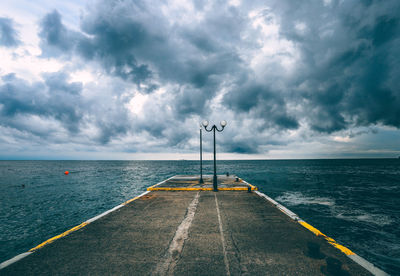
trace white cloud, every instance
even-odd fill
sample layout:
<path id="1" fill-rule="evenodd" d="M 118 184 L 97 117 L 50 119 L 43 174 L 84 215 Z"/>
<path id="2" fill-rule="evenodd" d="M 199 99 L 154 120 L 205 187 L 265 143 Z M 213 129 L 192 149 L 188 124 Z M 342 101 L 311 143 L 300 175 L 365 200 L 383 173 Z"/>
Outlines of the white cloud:
<path id="1" fill-rule="evenodd" d="M 41 74 L 47 72 L 56 72 L 60 70 L 66 64 L 61 61 L 54 59 L 45 59 L 38 57 L 37 52 L 37 48 L 32 48 L 24 46 L 21 46 L 14 50 L 4 48 L 0 48 L 0 57 L 1 61 L 0 70 L 0 74 L 4 76 L 4 75 L 14 73 L 23 78 L 29 81 L 36 81 L 41 79 Z"/>
<path id="2" fill-rule="evenodd" d="M 333 140 L 339 142 L 343 142 L 345 143 L 350 142 L 351 138 L 348 136 L 343 136 L 345 137 L 341 136 L 333 136 Z"/>

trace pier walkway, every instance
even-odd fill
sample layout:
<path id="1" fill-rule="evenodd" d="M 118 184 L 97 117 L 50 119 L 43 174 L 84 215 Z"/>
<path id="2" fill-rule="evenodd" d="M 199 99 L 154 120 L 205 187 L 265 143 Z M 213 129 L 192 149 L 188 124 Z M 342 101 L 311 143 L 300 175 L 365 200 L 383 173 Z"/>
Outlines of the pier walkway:
<path id="1" fill-rule="evenodd" d="M 246 275 L 372 275 L 356 262 L 358 257 L 361 262 L 365 261 L 346 248 L 341 246 L 298 218 L 291 212 L 255 190 L 256 188 L 241 180 L 237 181 L 235 177 L 219 176 L 220 187 L 225 189 L 218 192 L 207 190 L 212 188 L 211 177 L 206 177 L 205 185 L 198 185 L 198 177 L 180 177 L 173 178 L 151 187 L 148 192 L 123 204 L 111 212 L 88 221 L 73 229 L 62 237 L 47 241 L 32 250 L 30 254 L 18 261 L 2 264 L 4 268 L 0 270 L 0 275 Z M 362 264 L 378 275 L 383 272 L 367 262 Z M 352 259 L 347 256 L 357 256 Z"/>

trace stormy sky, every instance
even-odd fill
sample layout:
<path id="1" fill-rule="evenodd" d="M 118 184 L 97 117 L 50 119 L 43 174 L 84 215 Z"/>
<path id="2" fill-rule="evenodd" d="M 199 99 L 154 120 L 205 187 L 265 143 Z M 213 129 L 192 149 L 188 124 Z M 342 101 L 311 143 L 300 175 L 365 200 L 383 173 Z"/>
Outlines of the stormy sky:
<path id="1" fill-rule="evenodd" d="M 262 158 L 327 158 L 398 157 L 400 149 L 400 0 L 377 1 L 369 0 L 346 1 L 330 0 L 293 1 L 289 0 L 239 1 L 174 0 L 170 1 L 137 0 L 59 1 L 42 0 L 34 1 L 13 0 L 0 2 L 0 159 L 197 159 L 199 143 L 199 122 L 204 119 L 219 125 L 220 120 L 227 120 L 228 126 L 217 136 L 219 159 Z M 204 132 L 204 147 L 208 156 L 212 149 L 212 135 Z"/>

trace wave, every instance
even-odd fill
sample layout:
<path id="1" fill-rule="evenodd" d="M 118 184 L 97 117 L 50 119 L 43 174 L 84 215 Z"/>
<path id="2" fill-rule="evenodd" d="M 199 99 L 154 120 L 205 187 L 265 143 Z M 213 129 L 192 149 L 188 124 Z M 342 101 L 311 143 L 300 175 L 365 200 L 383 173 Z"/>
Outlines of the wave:
<path id="1" fill-rule="evenodd" d="M 327 206 L 331 206 L 335 205 L 335 200 L 327 197 L 316 197 L 306 196 L 304 195 L 300 192 L 285 192 L 280 196 L 274 199 L 289 206 L 304 205 L 315 205 L 315 204 Z"/>
<path id="2" fill-rule="evenodd" d="M 352 210 L 348 212 L 339 212 L 333 216 L 336 218 L 341 219 L 349 221 L 364 222 L 381 226 L 384 226 L 389 225 L 393 223 L 393 219 L 386 215 L 380 214 L 372 214 L 365 211 L 357 210 L 352 209 L 354 210 Z"/>

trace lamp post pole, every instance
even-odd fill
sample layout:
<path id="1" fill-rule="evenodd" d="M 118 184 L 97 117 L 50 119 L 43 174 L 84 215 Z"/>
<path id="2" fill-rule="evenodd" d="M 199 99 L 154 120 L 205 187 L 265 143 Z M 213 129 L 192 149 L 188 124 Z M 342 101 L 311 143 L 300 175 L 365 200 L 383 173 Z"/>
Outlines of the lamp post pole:
<path id="1" fill-rule="evenodd" d="M 213 185 L 213 189 L 216 193 L 218 190 L 217 180 L 216 167 L 216 144 L 215 131 L 222 132 L 227 124 L 228 123 L 224 120 L 220 122 L 220 124 L 222 128 L 220 129 L 218 129 L 216 125 L 214 125 L 209 129 L 207 129 L 208 123 L 208 121 L 203 121 L 202 124 L 207 132 L 209 132 L 213 131 L 214 152 L 214 166 Z"/>
<path id="2" fill-rule="evenodd" d="M 202 166 L 202 127 L 200 123 L 200 179 L 199 183 L 202 184 L 204 183 L 203 179 Z"/>
<path id="3" fill-rule="evenodd" d="M 212 127 L 213 131 L 213 146 L 214 152 L 214 168 L 213 183 L 213 187 L 214 191 L 218 191 L 217 184 L 216 166 L 216 142 L 215 133 L 216 127 L 215 125 Z"/>

